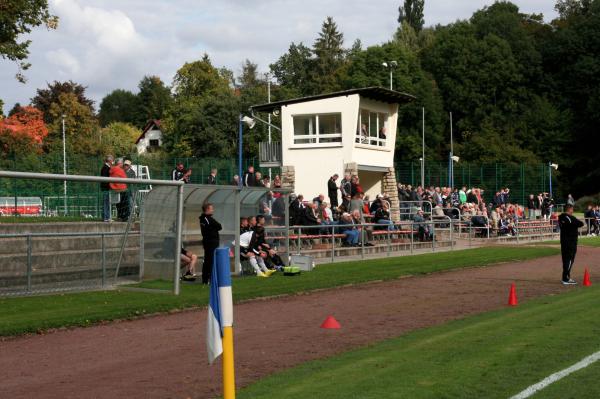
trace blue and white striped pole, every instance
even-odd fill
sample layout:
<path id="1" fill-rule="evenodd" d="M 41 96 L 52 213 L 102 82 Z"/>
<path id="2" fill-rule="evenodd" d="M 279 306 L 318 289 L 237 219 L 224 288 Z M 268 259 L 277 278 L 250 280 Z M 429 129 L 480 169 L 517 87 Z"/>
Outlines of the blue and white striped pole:
<path id="1" fill-rule="evenodd" d="M 229 254 L 229 248 L 216 248 L 215 253 L 213 267 L 210 283 L 210 292 L 208 312 L 207 333 L 207 346 L 209 363 L 212 363 L 219 355 L 223 354 L 223 394 L 224 399 L 235 399 L 235 391 L 234 363 L 233 340 L 233 311 Z"/>

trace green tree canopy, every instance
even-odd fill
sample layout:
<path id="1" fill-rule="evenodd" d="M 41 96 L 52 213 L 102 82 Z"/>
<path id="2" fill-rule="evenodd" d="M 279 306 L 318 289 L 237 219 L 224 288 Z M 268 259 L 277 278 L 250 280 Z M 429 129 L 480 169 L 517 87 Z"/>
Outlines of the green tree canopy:
<path id="1" fill-rule="evenodd" d="M 140 82 L 138 86 L 139 91 L 137 95 L 138 99 L 139 109 L 135 120 L 137 127 L 142 127 L 148 120 L 155 119 L 162 119 L 166 111 L 172 102 L 171 90 L 158 76 L 145 76 Z"/>
<path id="2" fill-rule="evenodd" d="M 58 22 L 58 18 L 50 14 L 47 0 L 3 0 L 0 3 L 0 57 L 17 62 L 19 67 L 19 71 L 16 76 L 17 80 L 24 82 L 27 80 L 22 72 L 30 67 L 30 63 L 27 62 L 31 40 L 21 40 L 23 35 L 30 33 L 33 28 L 44 24 L 49 29 L 56 29 Z"/>
<path id="3" fill-rule="evenodd" d="M 100 104 L 100 109 L 98 115 L 100 125 L 104 127 L 114 122 L 121 122 L 133 124 L 137 124 L 139 110 L 140 106 L 139 101 L 137 96 L 129 91 L 120 89 L 116 89 L 103 98 Z"/>
<path id="4" fill-rule="evenodd" d="M 400 6 L 398 10 L 399 12 L 398 22 L 402 25 L 404 23 L 413 28 L 417 33 L 423 28 L 424 22 L 424 0 L 404 0 L 403 5 Z"/>
<path id="5" fill-rule="evenodd" d="M 56 81 L 47 84 L 47 88 L 37 90 L 36 96 L 31 99 L 31 104 L 44 113 L 44 119 L 47 124 L 54 122 L 51 115 L 50 111 L 52 104 L 59 102 L 60 94 L 73 94 L 75 97 L 78 103 L 88 108 L 90 113 L 94 114 L 94 101 L 86 97 L 85 93 L 86 87 L 70 80 L 65 82 L 60 82 Z"/>

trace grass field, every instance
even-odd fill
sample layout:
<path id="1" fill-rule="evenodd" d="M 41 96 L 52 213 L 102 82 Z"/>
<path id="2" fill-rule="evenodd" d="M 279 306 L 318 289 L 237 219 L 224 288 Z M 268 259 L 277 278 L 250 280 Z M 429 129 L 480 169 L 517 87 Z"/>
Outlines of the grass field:
<path id="1" fill-rule="evenodd" d="M 283 397 L 288 399 L 317 397 L 330 399 L 353 398 L 508 398 L 553 373 L 568 367 L 600 349 L 600 286 L 579 289 L 562 295 L 535 299 L 517 308 L 507 308 L 407 334 L 403 336 L 327 359 L 310 362 L 263 379 L 238 393 L 238 397 L 244 399 Z M 537 394 L 535 398 L 600 398 L 600 364 L 596 364 L 567 377 Z"/>
<path id="2" fill-rule="evenodd" d="M 580 237 L 578 241 L 578 245 L 594 247 L 600 247 L 600 236 L 594 237 L 590 237 L 584 236 L 586 237 Z M 560 240 L 552 240 L 554 241 L 549 241 L 538 243 L 541 244 L 556 244 L 556 245 L 560 244 Z"/>
<path id="3" fill-rule="evenodd" d="M 371 281 L 396 279 L 403 276 L 421 274 L 466 267 L 483 266 L 503 262 L 511 262 L 558 254 L 559 250 L 555 248 L 529 246 L 531 247 L 491 247 L 439 253 L 320 265 L 314 271 L 295 277 L 274 276 L 268 279 L 249 278 L 237 278 L 233 280 L 234 301 L 279 295 L 284 295 L 351 284 L 359 284 Z M 137 317 L 141 315 L 187 308 L 205 306 L 208 301 L 208 288 L 197 285 L 182 285 L 181 296 L 118 290 L 17 298 L 0 298 L 0 336 L 14 335 L 67 326 L 86 326 L 103 321 Z M 169 282 L 150 282 L 139 285 L 146 288 L 170 288 Z"/>

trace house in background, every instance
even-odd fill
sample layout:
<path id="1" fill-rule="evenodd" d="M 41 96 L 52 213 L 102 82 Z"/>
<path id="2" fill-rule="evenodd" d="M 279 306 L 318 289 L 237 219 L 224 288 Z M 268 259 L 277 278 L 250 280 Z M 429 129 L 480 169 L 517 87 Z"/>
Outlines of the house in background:
<path id="1" fill-rule="evenodd" d="M 278 150 L 270 152 L 280 154 L 279 165 L 282 169 L 282 178 L 284 187 L 292 189 L 309 199 L 321 193 L 327 194 L 327 180 L 335 173 L 339 174 L 341 179 L 346 172 L 358 176 L 365 193 L 373 199 L 380 193 L 387 193 L 392 201 L 392 216 L 398 218 L 398 200 L 394 164 L 394 155 L 397 129 L 398 107 L 415 99 L 411 95 L 378 87 L 369 87 L 251 106 L 251 112 L 273 113 L 281 116 L 281 143 L 271 143 Z"/>
<path id="2" fill-rule="evenodd" d="M 163 143 L 162 138 L 162 133 L 160 129 L 161 124 L 161 120 L 151 120 L 146 123 L 143 129 L 142 133 L 136 141 L 137 153 L 142 154 L 155 151 L 161 147 Z"/>

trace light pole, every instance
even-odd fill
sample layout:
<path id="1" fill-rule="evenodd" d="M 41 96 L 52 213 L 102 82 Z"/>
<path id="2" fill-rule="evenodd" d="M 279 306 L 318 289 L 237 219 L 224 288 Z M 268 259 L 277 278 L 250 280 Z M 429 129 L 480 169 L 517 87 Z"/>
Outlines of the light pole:
<path id="1" fill-rule="evenodd" d="M 270 75 L 269 73 L 265 73 L 265 77 L 267 81 L 267 100 L 269 104 L 271 101 L 271 84 Z M 271 134 L 271 113 L 269 113 L 268 116 L 268 139 L 269 147 L 272 139 Z M 269 175 L 269 179 L 272 183 L 272 170 L 269 166 L 268 173 Z"/>
<path id="2" fill-rule="evenodd" d="M 62 116 L 62 133 L 63 155 L 63 174 L 65 175 L 67 174 L 66 157 L 66 145 L 65 124 L 65 120 L 66 116 L 64 113 Z M 65 179 L 63 182 L 63 197 L 64 215 L 67 216 L 67 182 Z"/>
<path id="3" fill-rule="evenodd" d="M 548 163 L 549 171 L 549 190 L 550 198 L 553 198 L 552 179 L 552 169 L 557 170 L 558 168 L 558 164 L 555 164 L 550 162 Z"/>
<path id="4" fill-rule="evenodd" d="M 382 66 L 389 69 L 390 79 L 390 90 L 393 90 L 393 69 L 397 68 L 398 64 L 397 61 L 391 61 L 387 62 L 383 62 L 382 65 Z"/>
<path id="5" fill-rule="evenodd" d="M 453 148 L 453 131 L 452 112 L 449 112 L 450 122 L 450 150 L 449 161 L 450 159 L 449 166 L 450 167 L 449 174 L 449 184 L 450 188 L 454 188 L 454 170 L 453 166 L 454 162 L 453 157 L 454 159 Z"/>
<path id="6" fill-rule="evenodd" d="M 422 111 L 422 148 L 421 169 L 421 186 L 424 190 L 425 184 L 424 185 L 425 180 L 425 109 L 423 106 Z"/>

